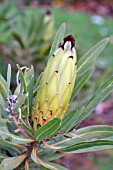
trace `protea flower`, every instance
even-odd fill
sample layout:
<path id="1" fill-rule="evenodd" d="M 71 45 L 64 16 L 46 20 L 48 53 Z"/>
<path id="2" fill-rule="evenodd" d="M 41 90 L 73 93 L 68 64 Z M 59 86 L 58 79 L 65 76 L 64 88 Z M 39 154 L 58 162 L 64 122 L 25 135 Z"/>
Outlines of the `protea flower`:
<path id="1" fill-rule="evenodd" d="M 48 62 L 48 63 L 42 75 L 39 85 L 39 89 L 38 89 L 36 98 L 35 103 L 33 107 L 32 114 L 32 119 L 36 128 L 43 125 L 55 117 L 57 117 L 61 119 L 65 116 L 66 112 L 67 112 L 70 99 L 73 89 L 76 77 L 77 63 L 75 45 L 75 41 L 72 35 L 69 35 L 63 39 L 62 43 L 60 43 L 58 48 Z"/>
<path id="2" fill-rule="evenodd" d="M 54 35 L 54 28 L 53 30 L 54 26 L 54 17 L 52 15 L 50 10 L 47 10 L 44 17 L 44 21 L 43 21 L 45 25 L 46 28 L 43 33 L 43 40 L 48 41 L 52 40 L 51 39 Z"/>

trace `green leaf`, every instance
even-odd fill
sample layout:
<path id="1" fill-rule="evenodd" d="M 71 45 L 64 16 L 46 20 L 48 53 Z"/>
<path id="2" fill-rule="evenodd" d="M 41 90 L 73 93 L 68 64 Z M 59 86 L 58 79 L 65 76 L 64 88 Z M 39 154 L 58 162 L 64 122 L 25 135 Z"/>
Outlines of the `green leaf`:
<path id="1" fill-rule="evenodd" d="M 49 58 L 53 55 L 54 51 L 58 48 L 58 46 L 62 41 L 64 37 L 65 31 L 66 28 L 65 23 L 63 23 L 58 30 L 56 34 L 53 42 L 51 48 L 49 56 Z"/>
<path id="2" fill-rule="evenodd" d="M 112 92 L 113 88 L 113 83 L 112 85 L 113 81 L 113 76 L 109 78 L 106 82 L 101 85 L 99 89 L 98 89 L 90 100 L 85 107 L 81 115 L 80 114 L 76 121 L 76 125 L 82 121 L 84 119 L 95 109 L 98 104 L 102 101 Z"/>
<path id="3" fill-rule="evenodd" d="M 94 146 L 82 149 L 80 149 L 72 153 L 82 153 L 91 152 L 104 150 L 105 151 L 107 149 L 113 149 L 113 146 L 111 145 L 103 145 L 99 146 Z"/>
<path id="4" fill-rule="evenodd" d="M 7 94 L 9 95 L 10 84 L 11 80 L 11 66 L 12 65 L 8 64 L 7 77 Z"/>
<path id="5" fill-rule="evenodd" d="M 73 122 L 73 118 L 77 112 L 78 111 L 72 111 L 67 114 L 66 115 L 62 120 L 61 125 L 59 128 L 59 133 L 64 133 L 69 130 L 67 129 L 70 129 L 70 126 Z"/>
<path id="6" fill-rule="evenodd" d="M 47 162 L 47 163 L 41 160 L 36 154 L 36 152 L 37 148 L 35 147 L 34 147 L 31 154 L 31 158 L 37 165 L 38 163 L 38 167 L 40 165 L 51 170 L 59 170 L 57 168 L 49 164 L 49 162 Z"/>
<path id="7" fill-rule="evenodd" d="M 10 137 L 12 137 L 12 142 L 18 144 L 25 144 L 30 143 L 35 141 L 35 139 L 33 138 L 23 138 L 16 136 L 15 136 L 11 134 Z"/>
<path id="8" fill-rule="evenodd" d="M 73 99 L 78 93 L 86 82 L 91 76 L 94 71 L 94 68 L 92 68 L 86 71 L 86 72 L 79 76 L 77 80 L 76 79 L 75 87 L 72 94 L 71 98 L 71 102 Z"/>
<path id="9" fill-rule="evenodd" d="M 21 69 L 19 65 L 17 63 L 18 71 L 19 69 L 20 79 L 21 83 L 24 89 L 24 92 L 26 95 L 27 91 L 27 86 L 26 85 L 24 76 Z"/>
<path id="10" fill-rule="evenodd" d="M 56 168 L 58 170 L 70 170 L 58 164 L 50 162 L 47 162 L 47 164 L 52 166 Z"/>
<path id="11" fill-rule="evenodd" d="M 54 149 L 56 148 L 57 149 L 69 147 L 75 144 L 77 144 L 83 142 L 88 142 L 100 139 L 106 139 L 111 141 L 110 137 L 113 137 L 113 127 L 111 126 L 100 125 L 96 126 L 90 126 L 83 128 L 81 128 L 77 130 L 74 133 L 73 131 L 69 133 L 65 134 L 65 138 L 63 138 L 59 141 L 54 144 L 53 146 L 50 146 L 50 148 L 52 147 Z"/>
<path id="12" fill-rule="evenodd" d="M 12 143 L 19 144 L 25 144 L 30 143 L 35 141 L 35 139 L 33 138 L 23 138 L 15 135 L 9 132 L 6 126 L 1 126 L 0 129 L 0 135 L 3 139 L 7 139 L 10 138 L 10 140 Z M 1 125 L 2 125 L 2 124 L 0 121 Z"/>
<path id="13" fill-rule="evenodd" d="M 80 77 L 83 73 L 84 75 L 84 71 L 85 72 L 91 68 L 92 68 L 92 64 L 93 64 L 96 58 L 103 50 L 107 44 L 109 40 L 110 39 L 106 38 L 96 44 L 93 48 L 88 51 L 78 62 L 77 67 L 78 67 L 77 72 L 77 77 Z"/>
<path id="14" fill-rule="evenodd" d="M 63 157 L 63 154 L 55 153 L 51 154 L 48 154 L 41 157 L 42 160 L 45 161 L 52 161 L 57 159 Z"/>
<path id="15" fill-rule="evenodd" d="M 24 43 L 22 39 L 22 36 L 20 35 L 18 34 L 20 33 L 12 32 L 12 35 L 14 38 L 20 45 L 22 49 L 25 49 Z"/>
<path id="16" fill-rule="evenodd" d="M 3 159 L 9 157 L 7 155 L 0 153 L 0 159 Z"/>
<path id="17" fill-rule="evenodd" d="M 30 78 L 31 76 L 30 81 L 30 82 L 28 86 L 28 90 L 29 104 L 29 110 L 31 113 L 32 105 L 33 92 L 34 82 L 34 69 L 32 65 L 31 67 L 31 73 Z"/>
<path id="18" fill-rule="evenodd" d="M 21 84 L 18 84 L 16 87 L 15 92 L 14 90 L 14 95 L 17 95 L 18 97 L 22 95 L 23 91 L 22 90 Z"/>
<path id="19" fill-rule="evenodd" d="M 55 134 L 55 133 L 60 125 L 61 120 L 57 118 L 54 118 L 54 119 L 50 121 L 46 124 L 44 125 L 40 128 L 38 128 L 34 135 L 34 136 L 36 139 L 37 140 L 40 142 L 41 141 L 44 139 L 48 139 L 49 138 L 54 134 Z"/>
<path id="20" fill-rule="evenodd" d="M 80 110 L 74 110 L 68 113 L 62 120 L 62 123 L 60 128 L 59 126 L 60 133 L 64 133 L 71 130 L 72 129 L 76 127 L 75 124 L 76 121 L 79 116 L 80 116 L 84 109 L 84 105 L 83 108 L 82 106 Z"/>
<path id="21" fill-rule="evenodd" d="M 38 76 L 38 80 L 37 78 L 36 82 L 34 86 L 33 93 L 35 93 L 38 89 L 39 85 L 38 87 L 39 83 L 39 82 L 43 73 L 42 73 Z"/>
<path id="22" fill-rule="evenodd" d="M 7 88 L 7 83 L 4 78 L 3 78 L 1 74 L 0 75 L 0 92 L 4 99 L 6 99 L 7 93 L 7 92 L 8 86 Z"/>
<path id="23" fill-rule="evenodd" d="M 42 148 L 37 148 L 37 153 L 40 158 L 46 156 L 46 158 L 48 154 L 55 154 L 56 152 L 56 151 L 47 147 L 46 149 L 44 146 L 43 152 L 40 152 L 40 149 Z M 50 140 L 50 142 L 51 142 L 51 141 Z M 52 142 L 53 144 L 53 141 Z"/>
<path id="24" fill-rule="evenodd" d="M 8 139 L 10 137 L 5 134 L 5 133 L 9 133 L 8 129 L 5 123 L 4 123 L 0 121 L 0 137 L 3 139 Z"/>
<path id="25" fill-rule="evenodd" d="M 5 102 L 0 92 L 0 105 L 4 108 L 6 108 L 7 107 Z"/>
<path id="26" fill-rule="evenodd" d="M 109 131 L 110 132 L 112 136 L 113 132 L 113 127 L 112 126 L 102 125 L 93 125 L 95 126 L 90 126 L 78 129 L 77 131 L 76 129 L 76 135 L 79 135 L 89 133 L 90 135 L 90 132 L 101 132 L 99 133 L 104 132 L 105 132 L 105 133 L 106 136 Z M 102 138 L 105 137 L 107 137 L 105 136 L 101 135 L 103 136 L 98 136 Z"/>
<path id="27" fill-rule="evenodd" d="M 65 152 L 78 153 L 89 152 L 103 150 L 113 148 L 113 141 L 107 140 L 97 140 L 95 141 L 87 142 L 83 142 L 76 144 L 73 145 L 69 147 L 61 149 L 61 151 Z"/>
<path id="28" fill-rule="evenodd" d="M 113 80 L 113 76 L 111 77 L 104 83 L 103 83 L 95 93 L 91 99 L 89 101 L 86 106 L 80 109 L 73 119 L 73 123 L 70 125 L 70 129 L 74 128 L 76 126 L 91 113 L 101 101 L 102 101 L 111 93 L 113 89 L 113 84 L 112 86 Z"/>
<path id="29" fill-rule="evenodd" d="M 24 76 L 21 69 L 19 65 L 17 65 L 20 75 L 20 79 L 22 88 L 21 89 L 21 94 L 24 88 L 24 94 L 27 94 L 28 91 L 27 88 Z M 29 112 L 29 101 L 27 97 L 25 101 L 26 105 L 26 117 L 28 120 Z"/>
<path id="30" fill-rule="evenodd" d="M 21 98 L 19 98 L 17 103 L 14 107 L 14 111 L 15 110 L 19 109 L 22 105 L 23 103 L 24 105 L 25 99 L 29 96 L 26 94 L 23 95 L 19 97 Z"/>
<path id="31" fill-rule="evenodd" d="M 10 158 L 6 158 L 1 162 L 0 167 L 1 170 L 12 170 L 19 166 L 24 160 L 27 156 L 25 153 L 24 155 Z"/>
<path id="32" fill-rule="evenodd" d="M 16 144 L 12 142 L 10 142 L 0 138 L 0 148 L 1 146 L 5 148 L 3 149 L 8 149 L 9 148 L 10 149 L 11 148 L 18 151 L 17 152 L 19 151 L 17 150 L 27 150 L 25 149 L 27 148 L 22 145 Z"/>

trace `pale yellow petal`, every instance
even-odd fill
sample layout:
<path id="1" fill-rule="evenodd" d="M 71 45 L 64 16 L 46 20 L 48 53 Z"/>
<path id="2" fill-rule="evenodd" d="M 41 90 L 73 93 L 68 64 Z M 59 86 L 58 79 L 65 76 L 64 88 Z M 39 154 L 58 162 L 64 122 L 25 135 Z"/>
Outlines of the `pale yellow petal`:
<path id="1" fill-rule="evenodd" d="M 46 97 L 48 100 L 49 103 L 55 95 L 58 94 L 58 74 L 59 73 L 55 72 L 54 73 L 47 85 L 46 96 Z"/>

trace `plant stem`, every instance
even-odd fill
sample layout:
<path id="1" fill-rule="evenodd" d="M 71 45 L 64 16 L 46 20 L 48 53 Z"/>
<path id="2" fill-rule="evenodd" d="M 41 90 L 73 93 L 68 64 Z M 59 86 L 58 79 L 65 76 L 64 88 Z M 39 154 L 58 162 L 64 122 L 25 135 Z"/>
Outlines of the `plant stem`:
<path id="1" fill-rule="evenodd" d="M 23 127 L 18 126 L 18 122 L 15 116 L 13 115 L 15 114 L 11 114 L 13 118 L 13 121 L 20 131 L 24 138 L 25 136 L 25 138 L 29 137 L 24 131 L 22 128 Z"/>

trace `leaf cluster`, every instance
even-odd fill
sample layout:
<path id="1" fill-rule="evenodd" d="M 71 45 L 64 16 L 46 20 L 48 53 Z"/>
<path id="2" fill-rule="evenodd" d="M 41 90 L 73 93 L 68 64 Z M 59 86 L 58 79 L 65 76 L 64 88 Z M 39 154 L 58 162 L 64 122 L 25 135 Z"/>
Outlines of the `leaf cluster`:
<path id="1" fill-rule="evenodd" d="M 13 62 L 13 64 L 17 63 L 21 65 L 22 66 L 26 65 L 28 66 L 32 64 L 34 65 L 35 69 L 36 69 L 40 72 L 43 68 L 43 61 L 47 60 L 47 57 L 49 52 L 53 37 L 54 33 L 54 19 L 50 11 L 46 11 L 42 13 L 37 13 L 37 10 L 33 10 L 32 8 L 19 8 L 16 3 L 15 1 L 10 2 L 6 0 L 1 4 L 0 9 L 0 45 L 2 53 L 2 57 L 4 60 L 4 57 L 7 63 L 7 58 L 6 60 L 5 56 Z M 40 63 L 37 68 L 37 66 L 36 62 Z"/>
<path id="2" fill-rule="evenodd" d="M 20 77 L 20 83 L 16 88 L 13 94 L 10 89 L 11 75 L 11 67 L 12 66 L 8 65 L 7 76 L 7 81 L 0 75 L 0 127 L 0 162 L 1 160 L 0 169 L 7 169 L 12 170 L 17 168 L 26 170 L 33 169 L 39 170 L 42 169 L 61 170 L 65 170 L 68 168 L 61 167 L 63 166 L 50 162 L 63 156 L 62 152 L 78 153 L 89 152 L 106 149 L 113 148 L 113 127 L 105 125 L 90 126 L 83 128 L 77 129 L 78 124 L 88 116 L 102 100 L 106 97 L 112 92 L 113 88 L 113 75 L 101 85 L 87 103 L 87 104 L 79 109 L 73 110 L 66 114 L 66 115 L 62 120 L 55 118 L 46 124 L 34 131 L 32 124 L 31 117 L 31 112 L 34 101 L 38 87 L 38 83 L 40 78 L 35 82 L 34 77 L 34 69 L 32 65 L 25 77 L 19 65 L 17 65 L 19 71 Z M 92 74 L 95 68 L 95 62 L 96 58 L 102 51 L 108 43 L 108 39 L 106 38 L 101 41 L 97 44 L 90 50 L 78 61 L 77 78 L 74 90 L 72 96 L 71 101 L 72 101 Z M 65 30 L 65 24 L 62 24 L 57 33 L 53 42 L 52 47 L 50 51 L 50 57 L 57 46 L 64 36 Z M 6 102 L 6 97 L 12 95 L 18 95 L 18 101 L 14 106 L 13 110 L 8 110 Z M 21 120 L 18 120 L 20 110 L 22 114 Z"/>

